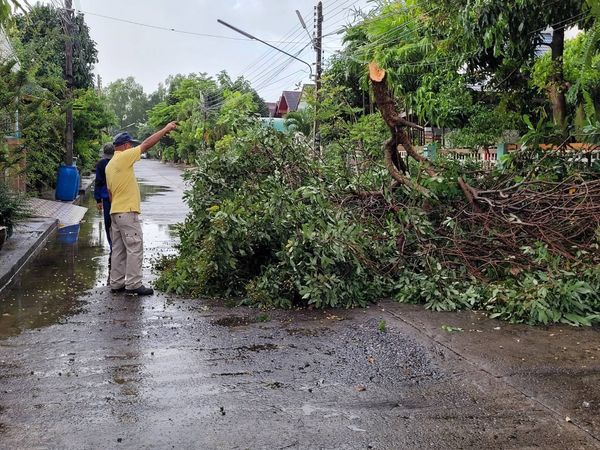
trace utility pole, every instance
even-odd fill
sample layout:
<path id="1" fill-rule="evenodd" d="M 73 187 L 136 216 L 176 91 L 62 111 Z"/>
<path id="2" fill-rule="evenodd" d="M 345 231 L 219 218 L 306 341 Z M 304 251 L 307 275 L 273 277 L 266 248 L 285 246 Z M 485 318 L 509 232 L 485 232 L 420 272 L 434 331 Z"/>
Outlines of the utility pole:
<path id="1" fill-rule="evenodd" d="M 73 163 L 74 129 L 73 131 L 73 112 L 72 107 L 74 79 L 73 74 L 73 49 L 74 27 L 74 20 L 72 0 L 65 0 L 65 26 L 66 30 L 65 51 L 65 75 L 67 87 L 66 98 L 66 120 L 65 141 L 66 147 L 65 164 L 70 167 Z"/>
<path id="2" fill-rule="evenodd" d="M 314 126 L 314 145 L 316 154 L 320 156 L 320 147 L 321 143 L 320 134 L 320 130 L 319 109 L 321 101 L 321 91 L 322 63 L 322 58 L 323 54 L 322 49 L 322 44 L 323 6 L 322 1 L 319 1 L 316 7 L 316 12 L 315 16 L 316 24 L 316 35 L 314 41 L 314 46 L 316 54 L 316 74 L 315 76 L 316 92 L 315 121 Z"/>
<path id="3" fill-rule="evenodd" d="M 200 100 L 201 104 L 200 108 L 202 112 L 203 116 L 203 127 L 202 136 L 203 148 L 206 152 L 207 146 L 207 140 L 206 136 L 207 128 L 208 108 L 207 97 L 201 90 L 200 95 Z"/>

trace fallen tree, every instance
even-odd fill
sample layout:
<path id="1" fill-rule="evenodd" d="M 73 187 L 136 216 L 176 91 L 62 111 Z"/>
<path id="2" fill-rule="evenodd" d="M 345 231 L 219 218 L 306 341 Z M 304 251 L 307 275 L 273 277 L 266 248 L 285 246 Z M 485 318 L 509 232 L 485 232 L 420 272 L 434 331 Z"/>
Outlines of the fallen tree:
<path id="1" fill-rule="evenodd" d="M 441 159 L 433 163 L 418 155 L 403 166 L 394 146 L 393 170 L 401 174 L 400 180 L 390 173 L 386 161 L 387 177 L 376 162 L 369 166 L 367 178 L 373 180 L 359 185 L 354 178 L 342 180 L 346 162 L 325 151 L 320 161 L 314 161 L 311 145 L 251 122 L 199 160 L 198 166 L 187 174 L 190 187 L 186 197 L 192 211 L 180 230 L 181 242 L 179 256 L 160 261 L 161 274 L 157 286 L 165 291 L 194 296 L 232 297 L 252 305 L 266 307 L 314 306 L 319 307 L 359 307 L 388 295 L 400 301 L 424 303 L 435 311 L 474 308 L 486 310 L 492 315 L 516 322 L 589 324 L 600 322 L 599 218 L 600 182 L 598 171 L 585 172 L 565 158 L 532 151 L 513 153 L 496 171 L 481 171 L 477 166 Z M 394 126 L 392 140 L 399 140 L 400 127 Z M 384 146 L 388 161 L 391 145 Z M 383 189 L 367 189 L 379 184 Z"/>
<path id="2" fill-rule="evenodd" d="M 460 175 L 456 181 L 467 203 L 463 206 L 457 205 L 457 211 L 451 218 L 452 222 L 459 225 L 461 232 L 448 233 L 443 227 L 437 230 L 440 236 L 447 240 L 449 244 L 436 248 L 437 255 L 448 267 L 460 264 L 469 269 L 470 274 L 480 279 L 486 279 L 484 272 L 490 269 L 496 270 L 510 259 L 514 260 L 515 271 L 536 267 L 531 258 L 523 258 L 522 249 L 533 241 L 544 244 L 550 252 L 575 263 L 582 252 L 590 256 L 592 265 L 598 263 L 596 235 L 600 227 L 600 179 L 585 179 L 585 173 L 558 181 L 531 180 L 538 167 L 534 163 L 523 181 L 513 184 L 507 177 L 484 190 L 480 190 L 470 185 Z M 434 163 L 415 150 L 408 136 L 407 128 L 422 128 L 403 118 L 396 108 L 394 99 L 386 83 L 386 72 L 375 63 L 370 63 L 369 75 L 379 110 L 392 135 L 383 145 L 385 165 L 396 185 L 401 185 L 426 196 L 431 193 L 407 174 L 407 166 L 398 155 L 400 146 L 418 165 L 418 169 L 423 170 L 431 177 L 438 176 Z"/>

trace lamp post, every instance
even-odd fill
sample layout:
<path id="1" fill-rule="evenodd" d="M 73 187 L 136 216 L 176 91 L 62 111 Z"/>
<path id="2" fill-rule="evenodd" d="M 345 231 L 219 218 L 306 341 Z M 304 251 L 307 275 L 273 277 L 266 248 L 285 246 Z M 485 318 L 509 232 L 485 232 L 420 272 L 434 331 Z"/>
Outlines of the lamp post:
<path id="1" fill-rule="evenodd" d="M 258 41 L 281 53 L 282 53 L 308 66 L 311 80 L 315 79 L 317 87 L 317 110 L 318 108 L 319 96 L 320 80 L 321 62 L 320 57 L 317 57 L 317 78 L 314 77 L 312 65 L 309 63 L 271 44 L 248 33 L 218 18 L 217 22 L 252 40 Z M 319 23 L 317 37 L 317 42 L 309 35 L 310 40 L 313 46 L 320 56 L 321 52 L 321 28 L 320 24 L 322 24 L 322 4 L 320 1 L 319 5 L 321 13 Z M 319 123 L 315 110 L 314 142 L 315 150 L 319 154 L 320 141 Z M 308 30 L 300 12 L 297 9 L 296 12 L 303 28 L 308 32 Z"/>
<path id="2" fill-rule="evenodd" d="M 308 66 L 310 71 L 310 76 L 312 80 L 313 77 L 313 70 L 311 64 L 301 59 L 296 56 L 285 51 L 269 43 L 246 32 L 218 18 L 217 22 L 235 31 L 252 40 L 258 41 L 272 48 L 277 51 L 282 53 Z"/>
<path id="3" fill-rule="evenodd" d="M 313 49 L 315 46 L 314 40 L 313 38 L 308 30 L 307 26 L 299 10 L 296 10 L 296 13 L 303 29 L 306 31 L 309 38 L 313 46 Z"/>

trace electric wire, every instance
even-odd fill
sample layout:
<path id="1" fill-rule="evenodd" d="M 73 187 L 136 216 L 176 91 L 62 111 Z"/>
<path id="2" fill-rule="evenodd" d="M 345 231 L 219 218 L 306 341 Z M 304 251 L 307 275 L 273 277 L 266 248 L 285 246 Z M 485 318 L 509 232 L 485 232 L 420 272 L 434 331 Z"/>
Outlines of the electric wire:
<path id="1" fill-rule="evenodd" d="M 408 30 L 409 23 L 419 19 L 424 15 L 428 15 L 440 7 L 435 7 L 428 11 L 405 22 L 400 26 L 387 31 L 376 39 L 358 48 L 359 51 L 365 51 L 376 46 L 387 45 L 397 42 L 408 35 L 403 33 L 399 36 L 394 36 L 388 39 L 391 35 L 403 30 L 411 33 L 418 32 L 423 26 Z M 260 71 L 253 71 L 253 82 L 257 84 L 256 90 L 265 88 L 278 82 L 291 77 L 295 74 L 304 71 L 297 71 L 278 80 L 271 81 L 278 75 L 294 60 L 288 57 L 292 61 L 286 61 L 284 56 L 284 62 L 279 57 L 277 68 L 280 70 L 273 70 L 275 75 L 269 75 L 270 70 Z M 242 38 L 232 38 L 225 36 L 221 36 L 190 32 L 149 25 L 112 17 L 88 12 L 84 14 L 94 15 L 142 26 L 195 35 L 236 40 L 251 40 Z M 303 32 L 302 28 L 295 27 L 279 41 L 266 41 L 276 43 L 284 43 L 289 48 L 305 42 L 290 40 Z M 455 62 L 460 58 L 448 58 L 444 60 L 415 62 L 402 64 L 401 67 L 432 66 Z M 529 35 L 541 32 L 549 27 L 553 28 L 583 16 L 586 13 L 579 13 L 555 23 L 536 30 L 531 31 Z M 348 4 L 350 0 L 344 1 L 338 0 L 330 6 L 338 5 L 333 10 L 338 12 L 329 18 L 334 18 L 344 12 L 349 7 L 343 8 Z M 58 0 L 51 0 L 52 4 L 59 10 L 64 10 L 64 6 L 59 5 Z M 270 50 L 258 60 L 253 63 L 255 67 L 258 62 L 268 57 L 268 55 L 276 50 Z M 301 54 L 310 44 L 303 47 L 297 54 Z M 371 20 L 380 20 L 384 17 L 375 17 Z M 358 61 L 357 59 L 344 55 L 348 59 L 352 59 Z M 269 61 L 269 65 L 273 68 L 273 61 Z M 398 14 L 398 12 L 388 14 L 393 15 Z M 550 4 L 557 3 L 559 0 L 550 3 Z M 350 7 L 358 2 L 354 1 Z M 265 67 L 264 63 L 259 69 Z M 336 32 L 344 30 L 343 28 Z"/>
<path id="2" fill-rule="evenodd" d="M 394 33 L 398 28 L 393 28 L 382 34 L 378 39 L 363 46 L 364 48 L 371 47 L 375 45 L 387 45 L 396 42 L 396 38 L 382 42 L 381 39 Z M 535 30 L 529 33 L 530 35 L 538 33 L 550 27 L 555 27 L 562 24 L 576 19 L 586 13 L 582 12 L 553 24 L 547 25 L 537 30 Z M 391 12 L 381 17 L 374 16 L 370 21 L 376 21 L 398 14 L 398 12 Z M 435 7 L 413 18 L 411 22 L 423 16 L 427 16 L 432 12 L 440 8 L 439 7 Z M 552 0 L 554 1 L 541 5 L 542 6 L 547 7 L 563 0 Z M 404 28 L 408 21 L 398 27 Z M 418 27 L 413 31 L 418 31 L 424 27 Z M 405 37 L 405 35 L 400 37 Z"/>
<path id="3" fill-rule="evenodd" d="M 244 77 L 249 80 L 253 84 L 257 84 L 262 82 L 272 74 L 278 75 L 287 65 L 297 62 L 294 59 L 282 54 L 278 54 L 270 59 L 265 61 L 252 72 L 248 74 L 244 74 Z M 305 46 L 299 49 L 298 46 L 286 47 L 285 49 L 288 53 L 295 54 L 297 58 L 300 56 L 304 49 L 310 45 L 308 42 Z"/>
<path id="4" fill-rule="evenodd" d="M 81 13 L 93 16 L 138 26 L 148 28 L 194 36 L 239 41 L 252 41 L 252 39 L 240 37 L 220 35 L 206 33 L 202 33 L 162 26 L 133 21 L 134 20 L 125 19 L 87 11 L 80 11 Z M 300 43 L 298 42 L 294 42 L 278 40 L 265 40 L 265 42 L 280 44 L 285 43 Z"/>
<path id="5" fill-rule="evenodd" d="M 257 79 L 253 80 L 253 84 L 259 84 L 268 81 L 274 77 L 278 75 L 291 64 L 296 61 L 292 58 L 287 58 L 281 63 L 270 71 L 265 73 L 263 76 Z M 309 43 L 299 50 L 294 56 L 299 57 L 310 45 Z"/>
<path id="6" fill-rule="evenodd" d="M 288 58 L 288 56 L 272 49 L 272 53 L 263 56 L 261 62 L 255 66 L 252 70 L 248 70 L 244 72 L 244 76 L 249 79 L 253 79 L 258 78 L 263 75 L 265 71 L 269 71 L 275 65 Z M 303 42 L 302 44 L 286 45 L 282 46 L 281 50 L 288 52 L 293 54 L 301 45 L 307 42 Z M 302 35 L 303 28 L 299 28 L 294 36 Z"/>
<path id="7" fill-rule="evenodd" d="M 256 60 L 244 68 L 243 68 L 241 72 L 242 74 L 246 74 L 271 55 L 277 52 L 273 49 L 269 49 L 269 50 L 265 52 Z M 294 34 L 294 31 L 298 32 L 296 27 L 289 32 L 285 35 L 283 39 L 286 39 Z"/>
<path id="8" fill-rule="evenodd" d="M 337 17 L 341 14 L 347 12 L 354 6 L 358 3 L 358 0 L 347 0 L 344 4 L 340 5 L 340 9 L 330 11 L 328 15 L 326 17 L 328 21 L 331 21 Z M 349 6 L 348 3 L 352 3 Z"/>
<path id="9" fill-rule="evenodd" d="M 263 89 L 267 87 L 269 87 L 276 84 L 280 82 L 288 79 L 296 75 L 301 73 L 306 75 L 309 73 L 305 70 L 298 70 L 284 77 L 278 79 L 268 84 L 264 84 L 256 89 Z"/>
<path id="10" fill-rule="evenodd" d="M 254 62 L 242 70 L 243 75 L 248 73 L 248 72 L 266 59 L 273 54 L 278 53 L 273 49 L 269 49 L 260 57 Z M 298 23 L 296 26 L 292 27 L 292 29 L 285 35 L 283 39 L 290 39 L 291 36 L 297 36 L 298 34 L 302 34 L 303 27 Z M 306 12 L 303 16 L 303 20 L 307 16 Z"/>
<path id="11" fill-rule="evenodd" d="M 263 75 L 253 79 L 253 84 L 257 84 L 256 90 L 262 89 L 261 83 L 263 84 L 268 82 L 275 78 L 279 73 L 287 68 L 291 63 L 291 61 L 285 61 L 272 69 L 273 74 L 269 75 L 270 74 Z M 329 6 L 334 14 L 337 10 L 338 12 L 334 16 L 341 13 L 348 8 L 355 5 L 359 0 L 337 0 Z M 299 54 L 303 53 L 301 52 L 308 46 L 306 46 L 300 50 Z"/>
<path id="12" fill-rule="evenodd" d="M 279 55 L 271 60 L 266 62 L 258 68 L 259 69 L 247 77 L 254 83 L 261 82 L 266 77 L 273 73 L 277 74 L 281 70 L 283 65 L 296 62 L 296 60 L 285 55 Z M 287 52 L 293 54 L 297 57 L 301 55 L 303 51 L 312 44 L 309 42 L 299 49 L 297 47 L 285 49 Z"/>

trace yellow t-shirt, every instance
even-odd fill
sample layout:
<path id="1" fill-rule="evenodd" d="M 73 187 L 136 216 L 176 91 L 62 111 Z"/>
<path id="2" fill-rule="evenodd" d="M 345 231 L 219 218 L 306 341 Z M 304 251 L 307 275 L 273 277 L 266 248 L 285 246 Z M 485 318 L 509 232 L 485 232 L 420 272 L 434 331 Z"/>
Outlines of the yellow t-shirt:
<path id="1" fill-rule="evenodd" d="M 133 168 L 134 163 L 140 160 L 141 156 L 141 149 L 138 145 L 137 147 L 121 151 L 116 152 L 106 167 L 106 176 L 107 186 L 112 196 L 111 210 L 111 214 L 127 212 L 141 212 L 140 203 L 140 192 Z"/>

